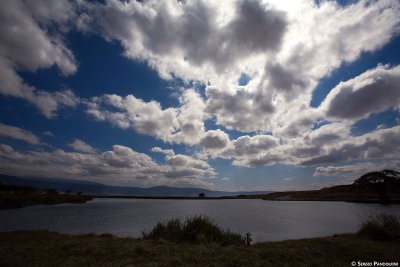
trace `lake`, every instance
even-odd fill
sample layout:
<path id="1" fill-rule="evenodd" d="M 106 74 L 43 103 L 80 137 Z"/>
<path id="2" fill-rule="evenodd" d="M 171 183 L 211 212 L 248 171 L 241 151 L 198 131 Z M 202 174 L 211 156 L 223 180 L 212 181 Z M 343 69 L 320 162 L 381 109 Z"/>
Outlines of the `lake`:
<path id="1" fill-rule="evenodd" d="M 216 221 L 223 228 L 242 233 L 250 232 L 255 242 L 274 240 L 296 239 L 300 238 L 324 236 L 342 233 L 351 233 L 357 231 L 360 225 L 360 219 L 382 212 L 388 214 L 400 216 L 400 205 L 383 206 L 378 204 L 366 204 L 339 202 L 289 201 L 237 200 L 164 200 L 132 199 L 95 199 L 84 204 L 66 204 L 47 206 L 34 206 L 18 209 L 0 211 L 0 231 L 43 229 L 64 233 L 81 234 L 93 233 L 97 234 L 108 233 L 122 237 L 137 237 L 141 235 L 142 230 L 151 230 L 156 223 L 175 217 L 184 218 L 195 215 L 208 215 Z"/>

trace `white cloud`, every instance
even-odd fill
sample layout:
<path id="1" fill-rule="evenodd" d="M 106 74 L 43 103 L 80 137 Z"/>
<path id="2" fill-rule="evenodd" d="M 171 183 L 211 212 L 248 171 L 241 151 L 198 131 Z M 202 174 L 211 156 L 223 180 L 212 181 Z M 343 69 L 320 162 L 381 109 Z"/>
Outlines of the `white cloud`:
<path id="1" fill-rule="evenodd" d="M 256 65 L 258 71 L 248 71 L 254 74 L 249 84 L 245 86 L 238 86 L 234 83 L 237 79 L 229 78 L 223 83 L 211 81 L 211 85 L 206 88 L 207 104 L 206 112 L 216 117 L 217 123 L 231 129 L 247 132 L 256 131 L 272 132 L 278 136 L 295 137 L 312 128 L 315 121 L 321 118 L 320 111 L 309 107 L 313 89 L 318 85 L 318 80 L 325 76 L 345 62 L 355 61 L 363 51 L 374 51 L 380 48 L 399 32 L 400 19 L 397 15 L 400 10 L 400 4 L 396 1 L 385 1 L 373 2 L 359 1 L 359 3 L 341 7 L 333 1 L 323 2 L 318 8 L 313 1 L 303 1 L 298 4 L 294 4 L 292 9 L 287 10 L 288 24 L 281 49 L 277 52 L 275 57 L 266 57 L 264 63 Z M 375 32 L 369 29 L 381 29 Z M 372 106 L 376 101 L 370 101 Z"/>
<path id="2" fill-rule="evenodd" d="M 344 163 L 359 160 L 366 162 L 385 159 L 390 161 L 395 160 L 399 160 L 398 150 L 400 149 L 400 144 L 397 137 L 400 135 L 400 126 L 396 126 L 391 128 L 378 129 L 360 136 L 352 136 L 348 125 L 339 122 L 324 125 L 315 130 L 309 130 L 301 136 L 294 138 L 279 140 L 272 136 L 267 136 L 257 135 L 252 137 L 244 136 L 232 141 L 227 148 L 217 153 L 208 151 L 207 155 L 229 159 L 233 159 L 233 164 L 238 166 L 251 167 L 257 167 L 267 165 L 272 165 L 277 163 L 291 165 L 320 165 Z"/>
<path id="3" fill-rule="evenodd" d="M 277 146 L 280 140 L 270 135 L 256 135 L 251 137 L 246 135 L 247 136 L 242 136 L 232 141 L 227 149 L 221 153 L 225 156 L 232 157 L 237 157 L 254 155 L 265 152 L 272 148 Z"/>
<path id="4" fill-rule="evenodd" d="M 89 180 L 111 184 L 145 186 L 163 185 L 182 186 L 196 186 L 209 187 L 213 185 L 206 179 L 215 177 L 216 174 L 212 167 L 205 162 L 185 155 L 166 156 L 166 164 L 159 164 L 154 161 L 146 154 L 135 151 L 131 148 L 119 145 L 114 145 L 111 150 L 103 152 L 84 153 L 74 152 L 68 152 L 58 149 L 50 152 L 40 151 L 34 151 L 22 152 L 14 150 L 10 145 L 0 144 L 0 172 L 3 173 L 29 177 L 36 176 L 54 178 L 63 178 Z"/>
<path id="5" fill-rule="evenodd" d="M 170 149 L 163 149 L 159 147 L 154 147 L 150 150 L 153 152 L 160 153 L 170 156 L 174 156 L 175 154 L 174 150 Z"/>
<path id="6" fill-rule="evenodd" d="M 134 1 L 130 2 L 106 1 L 105 5 L 101 4 L 95 5 L 89 10 L 89 15 L 92 19 L 85 28 L 100 33 L 107 39 L 115 39 L 120 41 L 124 47 L 126 56 L 135 59 L 145 59 L 151 67 L 155 68 L 163 78 L 172 78 L 172 74 L 188 80 L 215 78 L 226 73 L 241 70 L 238 66 L 256 60 L 258 56 L 278 50 L 287 25 L 284 13 L 257 1 L 233 1 L 221 3 L 210 1 L 181 2 L 177 1 L 155 1 L 140 3 Z"/>
<path id="7" fill-rule="evenodd" d="M 20 128 L 18 127 L 7 125 L 0 123 L 0 136 L 3 137 L 11 138 L 23 141 L 33 145 L 37 145 L 41 143 L 40 138 L 35 135 L 31 132 Z"/>
<path id="8" fill-rule="evenodd" d="M 282 144 L 263 149 L 260 145 L 255 145 L 252 141 L 253 150 L 246 150 L 250 145 L 244 145 L 246 153 L 238 154 L 239 149 L 223 151 L 225 154 L 216 155 L 222 157 L 229 157 L 234 159 L 233 163 L 239 166 L 254 167 L 279 163 L 291 165 L 310 165 L 333 164 L 348 162 L 355 160 L 362 160 L 367 161 L 381 159 L 398 159 L 398 154 L 397 152 L 400 147 L 397 136 L 400 132 L 400 126 L 378 130 L 359 136 L 351 136 L 350 129 L 347 125 L 339 123 L 332 123 L 321 127 L 313 131 L 309 131 L 302 136 L 286 140 L 282 140 Z"/>
<path id="9" fill-rule="evenodd" d="M 73 2 L 67 1 L 54 1 L 40 0 L 40 2 L 34 1 L 6 0 L 0 2 L 0 34 L 2 37 L 0 43 L 0 93 L 6 95 L 25 99 L 37 107 L 44 116 L 50 118 L 55 116 L 57 109 L 64 106 L 73 107 L 78 103 L 78 99 L 71 90 L 67 90 L 56 92 L 48 92 L 37 89 L 25 83 L 16 71 L 29 71 L 34 72 L 39 69 L 46 68 L 56 65 L 63 75 L 68 75 L 72 74 L 77 70 L 76 61 L 71 51 L 64 45 L 62 37 L 59 33 L 67 29 L 67 24 L 74 16 L 74 6 Z M 47 27 L 52 27 L 53 31 L 48 30 Z M 55 34 L 49 34 L 55 30 Z"/>
<path id="10" fill-rule="evenodd" d="M 57 112 L 60 108 L 65 107 L 75 107 L 81 100 L 70 90 L 66 90 L 53 92 L 49 92 L 41 91 L 30 88 L 29 93 L 26 90 L 26 96 L 25 93 L 23 98 L 29 101 L 36 106 L 45 117 L 50 118 L 57 116 Z"/>
<path id="11" fill-rule="evenodd" d="M 54 1 L 35 1 L 5 0 L 1 2 L 1 25 L 0 30 L 2 34 L 1 48 L 1 55 L 6 59 L 10 59 L 16 65 L 17 69 L 22 70 L 35 71 L 40 68 L 45 68 L 56 64 L 64 75 L 75 73 L 76 69 L 75 60 L 70 50 L 65 47 L 61 39 L 57 36 L 51 36 L 48 31 L 42 28 L 48 24 L 52 24 L 55 26 L 61 26 L 74 16 L 74 8 L 72 2 L 68 1 L 56 1 L 59 3 L 54 3 Z"/>
<path id="12" fill-rule="evenodd" d="M 383 162 L 367 162 L 350 164 L 342 166 L 325 166 L 317 167 L 314 173 L 314 177 L 320 177 L 331 176 L 347 178 L 346 180 L 341 181 L 351 183 L 356 179 L 367 172 L 378 171 L 386 169 L 393 169 L 395 170 L 400 168 L 400 160 L 390 160 Z"/>
<path id="13" fill-rule="evenodd" d="M 375 128 L 378 130 L 387 128 L 388 127 L 384 124 L 380 124 Z"/>
<path id="14" fill-rule="evenodd" d="M 67 144 L 68 146 L 72 148 L 76 151 L 86 153 L 95 153 L 96 151 L 95 149 L 88 144 L 83 141 L 79 139 L 75 139 L 72 143 Z"/>
<path id="15" fill-rule="evenodd" d="M 55 135 L 50 131 L 45 131 L 41 134 L 46 136 L 49 137 L 54 137 Z"/>
<path id="16" fill-rule="evenodd" d="M 362 52 L 373 52 L 380 48 L 399 32 L 400 19 L 397 15 L 400 11 L 400 4 L 397 0 L 378 1 L 374 2 L 362 1 L 342 7 L 333 1 L 325 1 L 317 6 L 312 0 L 295 1 L 287 5 L 273 0 L 263 3 L 252 1 L 229 1 L 222 4 L 211 1 L 189 2 L 175 2 L 161 1 L 140 3 L 133 1 L 128 3 L 108 0 L 105 4 L 94 4 L 88 10 L 89 19 L 86 26 L 87 30 L 100 34 L 108 40 L 119 40 L 125 49 L 125 56 L 137 60 L 144 60 L 159 72 L 160 76 L 169 79 L 174 77 L 206 83 L 206 110 L 209 115 L 215 117 L 217 123 L 227 128 L 247 132 L 258 131 L 278 133 L 292 137 L 307 131 L 318 118 L 318 114 L 307 118 L 306 111 L 317 114 L 315 110 L 309 108 L 312 92 L 320 79 L 330 73 L 344 62 L 351 62 L 357 59 Z M 247 86 L 237 86 L 237 80 L 243 73 L 250 75 L 251 81 Z M 183 143 L 197 143 L 193 140 L 187 140 Z M 298 120 L 286 123 L 294 118 L 302 118 Z"/>
<path id="17" fill-rule="evenodd" d="M 200 95 L 191 89 L 186 89 L 180 98 L 180 106 L 177 108 L 172 108 L 162 109 L 160 103 L 156 101 L 146 102 L 131 95 L 124 97 L 116 95 L 104 95 L 100 97 L 94 97 L 87 104 L 87 113 L 97 120 L 104 121 L 108 121 L 118 127 L 123 129 L 132 128 L 137 132 L 155 137 L 169 143 L 182 143 L 192 145 L 197 144 L 204 133 L 204 102 Z M 108 111 L 112 108 L 119 110 L 117 111 Z"/>
<path id="18" fill-rule="evenodd" d="M 309 107 L 313 92 L 320 80 L 344 64 L 358 59 L 363 52 L 375 52 L 400 32 L 400 2 L 396 0 L 369 1 L 363 0 L 344 6 L 332 1 L 323 1 L 317 5 L 314 0 L 290 1 L 271 0 L 263 2 L 242 0 L 232 1 L 124 1 L 108 0 L 103 3 L 97 2 L 40 0 L 40 6 L 33 1 L 3 1 L 0 5 L 0 33 L 4 37 L 0 43 L 0 93 L 25 99 L 32 103 L 48 118 L 55 117 L 60 107 L 73 107 L 83 101 L 87 107 L 86 113 L 98 121 L 106 121 L 121 129 L 130 129 L 172 144 L 199 145 L 199 156 L 219 157 L 232 160 L 234 165 L 252 167 L 279 163 L 295 165 L 333 164 L 355 160 L 370 160 L 378 157 L 398 158 L 399 144 L 395 137 L 399 127 L 380 129 L 362 136 L 351 136 L 350 129 L 356 121 L 391 108 L 399 108 L 400 98 L 399 89 L 400 67 L 380 66 L 334 87 L 319 108 Z M 164 107 L 155 100 L 146 102 L 132 95 L 122 96 L 111 94 L 96 96 L 88 100 L 79 99 L 71 90 L 52 92 L 42 91 L 27 84 L 18 76 L 18 71 L 31 71 L 56 66 L 64 76 L 76 73 L 77 63 L 72 53 L 65 44 L 63 36 L 71 27 L 99 35 L 110 41 L 116 40 L 122 44 L 126 58 L 144 61 L 166 79 L 181 78 L 186 86 L 194 82 L 205 86 L 204 96 L 192 89 L 183 90 L 177 107 Z M 214 172 L 207 162 L 156 147 L 151 151 L 165 154 L 166 165 L 156 165 L 148 156 L 120 146 L 101 154 L 79 139 L 69 145 L 82 152 L 89 152 L 94 155 L 62 152 L 66 158 L 83 157 L 111 167 L 112 171 L 118 173 L 116 166 L 141 168 L 150 164 L 143 176 L 152 175 L 166 179 L 173 177 L 196 181 L 198 176 L 214 177 Z M 212 130 L 206 129 L 204 121 L 209 119 L 229 130 L 236 130 L 246 134 L 233 140 L 222 129 Z M 238 79 L 244 74 L 250 77 L 249 84 L 238 86 Z M 319 122 L 328 124 L 316 129 Z M 33 152 L 26 155 L 39 155 Z"/>
<path id="19" fill-rule="evenodd" d="M 117 95 L 102 95 L 104 96 L 92 98 L 88 105 L 87 113 L 98 120 L 106 120 L 118 127 L 125 129 L 132 127 L 138 132 L 144 134 L 156 137 L 166 141 L 170 137 L 171 133 L 175 132 L 178 127 L 177 116 L 176 110 L 172 108 L 162 110 L 160 103 L 155 101 L 146 102 L 131 95 L 125 97 L 121 97 Z M 113 108 L 119 111 L 109 111 L 108 108 Z"/>
<path id="20" fill-rule="evenodd" d="M 178 155 L 167 155 L 166 157 L 166 161 L 170 166 L 177 167 L 193 167 L 201 169 L 206 169 L 211 167 L 205 161 L 192 158 L 192 157 L 180 154 L 176 154 Z"/>
<path id="21" fill-rule="evenodd" d="M 369 160 L 374 159 L 383 159 L 398 158 L 399 154 L 398 153 L 400 146 L 400 140 L 398 137 L 400 133 L 400 126 L 395 126 L 395 127 L 377 130 L 360 136 L 357 136 L 342 140 L 326 147 L 323 152 L 316 156 L 302 162 L 302 164 L 307 165 L 321 164 L 343 162 L 350 161 L 356 159 L 365 159 Z"/>
<path id="22" fill-rule="evenodd" d="M 191 145 L 198 144 L 205 132 L 204 122 L 205 116 L 205 104 L 203 99 L 198 93 L 191 89 L 186 89 L 182 94 L 180 98 L 180 107 L 176 109 L 177 115 L 177 120 L 179 126 L 177 130 L 171 137 L 171 141 L 177 143 L 182 143 Z"/>
<path id="23" fill-rule="evenodd" d="M 204 148 L 201 152 L 197 153 L 199 157 L 206 158 L 210 155 L 212 158 L 219 157 L 226 159 L 233 159 L 233 165 L 252 167 L 266 165 L 271 165 L 276 163 L 285 161 L 286 156 L 283 155 L 278 146 L 281 141 L 277 138 L 270 135 L 256 135 L 254 136 L 242 136 L 228 143 L 225 148 L 216 150 L 217 149 Z M 263 160 L 259 161 L 258 157 L 263 155 L 267 155 L 268 159 L 264 158 Z"/>

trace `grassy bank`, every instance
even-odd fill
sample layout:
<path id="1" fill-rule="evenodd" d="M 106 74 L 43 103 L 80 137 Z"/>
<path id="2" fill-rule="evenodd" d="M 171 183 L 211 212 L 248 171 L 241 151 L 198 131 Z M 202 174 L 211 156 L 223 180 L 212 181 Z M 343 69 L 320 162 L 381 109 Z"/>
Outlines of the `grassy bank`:
<path id="1" fill-rule="evenodd" d="M 57 194 L 39 194 L 35 193 L 29 194 L 24 193 L 22 194 L 0 194 L 0 209 L 7 209 L 18 208 L 35 205 L 46 205 L 66 203 L 84 203 L 92 199 L 90 196 L 81 195 Z"/>
<path id="2" fill-rule="evenodd" d="M 365 220 L 358 234 L 337 235 L 330 237 L 258 243 L 250 246 L 240 244 L 227 246 L 212 242 L 199 242 L 179 237 L 181 232 L 192 232 L 192 228 L 188 229 L 171 225 L 168 227 L 178 229 L 176 234 L 167 240 L 159 238 L 166 237 L 164 231 L 170 221 L 157 226 L 142 239 L 126 238 L 118 238 L 108 234 L 104 235 L 69 235 L 43 231 L 25 231 L 0 233 L 0 266 L 351 266 L 351 261 L 374 262 L 391 262 L 400 260 L 399 220 L 389 216 L 383 216 Z M 209 229 L 204 220 L 199 229 Z M 212 233 L 220 231 L 213 229 Z"/>
<path id="3" fill-rule="evenodd" d="M 361 235 L 344 235 L 331 237 L 259 243 L 249 247 L 237 246 L 222 246 L 215 244 L 206 244 L 198 245 L 165 241 L 121 238 L 117 238 L 110 235 L 68 235 L 42 231 L 26 231 L 18 232 L 0 233 L 0 266 L 155 266 L 350 266 L 351 261 L 399 261 L 400 241 L 383 241 L 373 240 Z"/>

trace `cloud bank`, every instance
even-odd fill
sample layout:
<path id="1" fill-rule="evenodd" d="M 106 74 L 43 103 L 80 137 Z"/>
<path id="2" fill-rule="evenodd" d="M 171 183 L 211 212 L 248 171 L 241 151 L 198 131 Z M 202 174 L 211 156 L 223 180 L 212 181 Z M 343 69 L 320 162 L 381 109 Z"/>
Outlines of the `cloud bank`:
<path id="1" fill-rule="evenodd" d="M 193 158 L 189 156 L 179 154 L 175 155 L 167 155 L 164 164 L 159 164 L 146 154 L 138 152 L 128 147 L 119 145 L 114 145 L 110 151 L 98 152 L 93 149 L 88 150 L 89 145 L 80 140 L 76 140 L 73 144 L 74 148 L 82 152 L 69 152 L 59 149 L 47 152 L 43 151 L 33 151 L 21 152 L 17 151 L 11 146 L 4 144 L 0 144 L 0 159 L 2 163 L 0 167 L 1 173 L 32 177 L 36 176 L 43 177 L 60 177 L 93 181 L 104 182 L 109 184 L 130 185 L 134 184 L 142 186 L 166 185 L 181 186 L 193 185 L 204 187 L 208 187 L 212 186 L 209 179 L 215 177 L 216 173 L 212 167 L 204 161 Z"/>

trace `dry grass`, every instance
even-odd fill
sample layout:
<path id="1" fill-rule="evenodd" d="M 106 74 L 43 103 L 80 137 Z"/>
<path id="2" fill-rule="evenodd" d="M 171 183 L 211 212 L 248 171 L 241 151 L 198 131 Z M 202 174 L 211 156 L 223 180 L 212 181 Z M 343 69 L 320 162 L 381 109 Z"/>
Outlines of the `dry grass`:
<path id="1" fill-rule="evenodd" d="M 110 235 L 67 235 L 44 231 L 22 231 L 16 232 L 0 233 L 0 266 L 350 266 L 350 262 L 355 260 L 366 261 L 399 261 L 400 241 L 376 241 L 361 235 L 343 235 L 331 237 L 259 243 L 249 247 L 237 246 L 221 246 L 217 244 L 198 244 L 178 243 L 169 241 L 122 238 L 117 238 Z"/>
<path id="2" fill-rule="evenodd" d="M 375 240 L 400 240 L 400 219 L 397 217 L 381 213 L 374 216 L 371 216 L 362 220 L 362 225 L 358 233 L 365 236 Z"/>

